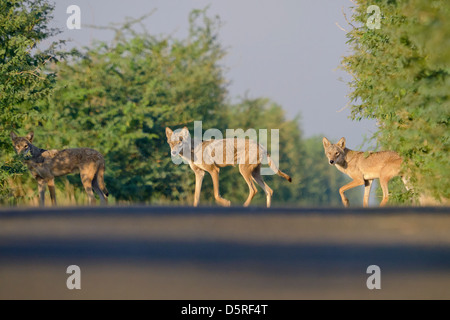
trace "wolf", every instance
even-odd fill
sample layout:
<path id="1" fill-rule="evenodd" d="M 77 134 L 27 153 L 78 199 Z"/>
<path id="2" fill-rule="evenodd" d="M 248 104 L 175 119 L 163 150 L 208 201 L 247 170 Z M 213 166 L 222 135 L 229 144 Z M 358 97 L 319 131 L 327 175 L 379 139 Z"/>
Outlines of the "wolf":
<path id="1" fill-rule="evenodd" d="M 249 194 L 247 199 L 244 204 L 245 207 L 249 206 L 251 201 L 257 192 L 256 186 L 253 181 L 257 182 L 264 191 L 266 195 L 266 203 L 267 207 L 271 207 L 271 198 L 273 194 L 273 190 L 265 183 L 261 175 L 261 167 L 262 159 L 266 158 L 271 169 L 280 176 L 291 182 L 292 178 L 277 168 L 263 146 L 250 139 L 238 138 L 216 139 L 203 141 L 195 145 L 195 141 L 191 137 L 187 126 L 176 133 L 167 126 L 166 131 L 167 141 L 171 149 L 171 155 L 175 156 L 179 155 L 187 161 L 195 174 L 196 184 L 195 182 L 194 206 L 198 206 L 200 198 L 201 186 L 206 171 L 210 174 L 213 182 L 214 196 L 217 203 L 223 206 L 230 206 L 230 201 L 225 199 L 220 196 L 219 187 L 219 174 L 220 168 L 238 164 L 240 173 L 244 178 L 249 188 Z"/>
<path id="2" fill-rule="evenodd" d="M 330 165 L 334 165 L 337 169 L 351 177 L 354 180 L 339 189 L 340 196 L 345 207 L 349 207 L 349 200 L 345 197 L 344 192 L 348 190 L 361 185 L 365 186 L 363 206 L 367 208 L 370 191 L 373 180 L 378 178 L 383 192 L 383 198 L 379 206 L 385 206 L 389 198 L 388 187 L 388 183 L 394 176 L 401 176 L 404 184 L 407 185 L 407 181 L 401 172 L 401 168 L 403 160 L 399 154 L 393 151 L 368 152 L 368 153 L 350 150 L 346 146 L 346 141 L 344 137 L 339 140 L 336 144 L 332 144 L 325 136 L 323 139 L 323 146 Z"/>
<path id="3" fill-rule="evenodd" d="M 59 150 L 47 150 L 38 148 L 32 144 L 34 136 L 33 132 L 28 133 L 25 137 L 20 137 L 15 133 L 11 131 L 10 135 L 15 151 L 20 155 L 24 155 L 24 161 L 31 173 L 33 177 L 37 180 L 40 200 L 40 205 L 43 206 L 45 201 L 45 189 L 48 184 L 52 204 L 56 206 L 56 200 L 54 178 L 76 172 L 80 173 L 81 179 L 86 192 L 87 192 L 91 205 L 95 203 L 95 197 L 92 189 L 98 194 L 102 203 L 106 204 L 109 193 L 106 188 L 104 181 L 105 162 L 102 154 L 95 150 L 87 148 L 78 148 Z"/>

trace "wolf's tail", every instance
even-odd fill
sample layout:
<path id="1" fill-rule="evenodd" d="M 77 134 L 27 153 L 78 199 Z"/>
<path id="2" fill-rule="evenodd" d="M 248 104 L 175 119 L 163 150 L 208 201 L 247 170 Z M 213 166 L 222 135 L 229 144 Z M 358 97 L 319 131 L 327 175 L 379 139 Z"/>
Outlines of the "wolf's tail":
<path id="1" fill-rule="evenodd" d="M 99 187 L 106 197 L 108 197 L 109 193 L 104 182 L 104 178 L 105 166 L 104 162 L 102 163 L 101 163 L 98 170 L 96 174 L 96 179 Z"/>
<path id="2" fill-rule="evenodd" d="M 273 162 L 270 156 L 268 155 L 267 154 L 268 163 L 270 167 L 275 173 L 284 178 L 290 182 L 292 182 L 292 178 L 291 177 L 280 170 L 278 168 Z"/>

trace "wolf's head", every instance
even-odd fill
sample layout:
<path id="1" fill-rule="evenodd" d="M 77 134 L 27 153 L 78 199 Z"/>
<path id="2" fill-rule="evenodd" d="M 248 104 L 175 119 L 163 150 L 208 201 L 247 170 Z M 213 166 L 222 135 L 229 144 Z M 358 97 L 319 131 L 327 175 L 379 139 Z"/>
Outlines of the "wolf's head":
<path id="1" fill-rule="evenodd" d="M 345 164 L 345 145 L 346 141 L 344 137 L 341 138 L 336 144 L 332 144 L 328 139 L 324 137 L 323 140 L 323 144 L 326 157 L 327 156 L 330 165 L 336 165 L 334 164 L 343 165 Z"/>
<path id="2" fill-rule="evenodd" d="M 184 148 L 189 146 L 190 147 L 191 140 L 189 131 L 187 127 L 182 128 L 184 129 L 173 131 L 168 127 L 166 127 L 166 133 L 167 141 L 170 146 L 171 150 L 171 154 L 172 156 L 176 156 L 180 154 L 180 151 L 182 155 L 183 154 L 182 152 Z"/>
<path id="3" fill-rule="evenodd" d="M 26 157 L 30 157 L 31 153 L 30 152 L 33 146 L 32 143 L 34 137 L 34 133 L 32 132 L 28 133 L 25 137 L 21 137 L 17 136 L 18 135 L 11 131 L 10 135 L 13 145 L 14 148 L 17 153 L 17 154 L 22 155 Z"/>

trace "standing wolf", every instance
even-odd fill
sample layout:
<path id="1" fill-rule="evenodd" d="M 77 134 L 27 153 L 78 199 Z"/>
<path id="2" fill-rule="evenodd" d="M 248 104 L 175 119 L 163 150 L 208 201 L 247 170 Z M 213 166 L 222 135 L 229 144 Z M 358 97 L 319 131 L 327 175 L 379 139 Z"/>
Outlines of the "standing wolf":
<path id="1" fill-rule="evenodd" d="M 38 148 L 32 144 L 35 133 L 31 132 L 25 137 L 19 137 L 12 131 L 10 135 L 12 140 L 14 148 L 18 154 L 24 156 L 25 162 L 34 178 L 37 180 L 41 205 L 44 206 L 45 194 L 45 188 L 48 184 L 52 204 L 56 205 L 54 178 L 76 172 L 80 173 L 81 179 L 84 187 L 89 197 L 91 205 L 95 203 L 95 198 L 92 188 L 98 194 L 102 203 L 107 203 L 108 192 L 104 183 L 104 178 L 105 162 L 103 156 L 98 151 L 87 148 L 81 148 L 58 150 L 46 150 Z"/>
<path id="2" fill-rule="evenodd" d="M 354 180 L 340 188 L 339 191 L 344 206 L 349 207 L 349 200 L 345 197 L 344 192 L 348 190 L 361 185 L 365 185 L 364 199 L 363 203 L 364 207 L 368 206 L 369 195 L 371 186 L 374 179 L 378 178 L 383 192 L 383 198 L 379 206 L 385 206 L 389 198 L 388 187 L 388 183 L 390 179 L 400 174 L 402 159 L 396 152 L 392 151 L 369 152 L 367 156 L 364 152 L 353 151 L 345 147 L 346 140 L 342 137 L 336 144 L 332 144 L 328 139 L 324 137 L 323 142 L 324 149 L 330 165 L 334 165 L 340 171 L 351 177 Z M 407 182 L 402 177 L 403 183 Z"/>
<path id="3" fill-rule="evenodd" d="M 230 201 L 221 197 L 219 191 L 219 168 L 238 164 L 240 172 L 249 186 L 249 195 L 243 206 L 248 206 L 257 191 L 256 187 L 252 181 L 256 181 L 264 191 L 266 195 L 266 205 L 270 208 L 273 191 L 264 181 L 260 173 L 261 167 L 261 161 L 263 157 L 267 157 L 268 163 L 271 169 L 280 176 L 291 182 L 291 177 L 281 171 L 277 168 L 264 148 L 253 140 L 238 138 L 211 140 L 203 141 L 196 146 L 193 139 L 191 138 L 187 126 L 175 134 L 168 126 L 166 130 L 167 141 L 170 146 L 172 156 L 179 155 L 187 161 L 194 172 L 196 178 L 194 202 L 194 206 L 198 206 L 203 178 L 206 171 L 210 174 L 213 182 L 214 194 L 217 203 L 224 206 L 230 206 Z"/>

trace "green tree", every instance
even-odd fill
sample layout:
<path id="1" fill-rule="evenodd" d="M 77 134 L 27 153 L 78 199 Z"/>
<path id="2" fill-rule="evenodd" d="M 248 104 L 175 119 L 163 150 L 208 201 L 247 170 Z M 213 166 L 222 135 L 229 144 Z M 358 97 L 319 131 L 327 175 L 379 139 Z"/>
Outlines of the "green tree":
<path id="1" fill-rule="evenodd" d="M 225 53 L 216 39 L 217 19 L 209 19 L 204 12 L 196 10 L 190 14 L 190 32 L 188 38 L 180 40 L 167 37 L 154 37 L 146 32 L 138 33 L 132 29 L 133 23 L 128 23 L 116 31 L 116 37 L 111 44 L 100 42 L 85 50 L 72 59 L 65 61 L 58 66 L 58 85 L 49 101 L 48 113 L 52 120 L 44 125 L 45 137 L 39 134 L 36 139 L 44 147 L 92 147 L 105 154 L 107 166 L 105 178 L 110 194 L 120 201 L 157 202 L 167 200 L 188 201 L 193 185 L 188 166 L 177 166 L 172 163 L 165 137 L 165 126 L 176 127 L 187 125 L 193 129 L 193 120 L 202 120 L 205 127 L 213 127 L 220 122 L 226 90 L 221 68 L 218 63 Z M 70 178 L 71 183 L 79 184 L 77 177 Z"/>
<path id="2" fill-rule="evenodd" d="M 116 35 L 112 43 L 98 42 L 89 47 L 72 51 L 69 58 L 44 68 L 57 55 L 53 47 L 45 52 L 34 51 L 35 65 L 22 69 L 5 69 L 13 75 L 27 77 L 21 82 L 19 78 L 10 83 L 9 76 L 5 75 L 4 87 L 11 91 L 1 99 L 6 111 L 2 116 L 3 142 L 6 159 L 14 154 L 8 137 L 10 128 L 35 131 L 34 143 L 42 148 L 92 147 L 103 153 L 106 159 L 106 183 L 112 198 L 119 202 L 173 203 L 192 204 L 195 177 L 188 165 L 176 165 L 172 163 L 165 135 L 165 127 L 178 128 L 186 126 L 193 132 L 193 121 L 202 121 L 203 129 L 218 128 L 225 134 L 227 129 L 267 129 L 270 135 L 266 145 L 271 146 L 270 129 L 280 129 L 279 167 L 294 178 L 291 184 L 277 176 L 265 176 L 266 181 L 275 191 L 273 204 L 335 205 L 339 203 L 337 190 L 343 175 L 338 176 L 325 160 L 320 139 L 303 139 L 298 117 L 288 121 L 281 106 L 265 98 L 245 99 L 234 105 L 228 104 L 224 68 L 220 63 L 225 51 L 217 40 L 218 18 L 209 18 L 204 10 L 194 10 L 190 16 L 189 36 L 183 40 L 163 36 L 155 37 L 146 32 L 136 32 L 133 28 L 141 19 L 127 21 L 122 27 L 114 28 Z M 221 193 L 237 205 L 244 203 L 249 189 L 235 167 L 221 170 Z M 84 192 L 78 175 L 56 179 L 59 192 L 63 192 L 60 203 L 72 203 L 79 196 L 82 204 Z M 16 203 L 31 203 L 24 196 L 29 193 L 32 179 L 27 172 L 14 179 Z M 204 182 L 201 204 L 214 203 L 211 180 L 207 177 Z M 1 172 L 22 173 L 23 169 L 19 161 L 2 163 Z M 264 206 L 265 200 L 263 192 L 259 192 L 252 203 Z M 4 32 L 10 39 L 15 32 Z M 15 100 L 15 107 L 10 107 Z"/>
<path id="3" fill-rule="evenodd" d="M 357 0 L 354 9 L 352 30 L 347 34 L 349 44 L 353 53 L 343 59 L 342 66 L 354 77 L 350 83 L 353 119 L 372 118 L 377 120 L 379 127 L 376 137 L 381 147 L 399 152 L 404 158 L 404 169 L 415 191 L 428 193 L 437 199 L 450 197 L 450 159 L 449 155 L 450 133 L 449 127 L 450 113 L 449 87 L 450 81 L 450 23 L 448 18 L 450 14 L 450 2 L 443 0 L 376 0 Z M 365 24 L 371 13 L 367 13 L 367 8 L 371 5 L 378 5 L 382 14 L 381 29 L 371 29 Z"/>
<path id="4" fill-rule="evenodd" d="M 45 0 L 1 0 L 0 5 L 0 148 L 1 152 L 0 157 L 0 199 L 9 195 L 10 191 L 9 180 L 16 175 L 24 171 L 23 166 L 11 156 L 13 154 L 9 134 L 11 130 L 28 129 L 44 121 L 44 116 L 36 102 L 49 94 L 55 84 L 55 73 L 45 69 L 51 63 L 56 61 L 62 54 L 56 50 L 60 42 L 54 42 L 47 48 L 43 50 L 38 50 L 38 44 L 59 32 L 48 27 L 53 7 Z"/>

